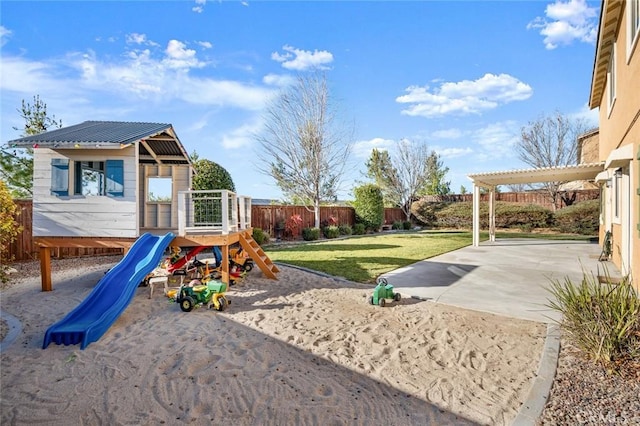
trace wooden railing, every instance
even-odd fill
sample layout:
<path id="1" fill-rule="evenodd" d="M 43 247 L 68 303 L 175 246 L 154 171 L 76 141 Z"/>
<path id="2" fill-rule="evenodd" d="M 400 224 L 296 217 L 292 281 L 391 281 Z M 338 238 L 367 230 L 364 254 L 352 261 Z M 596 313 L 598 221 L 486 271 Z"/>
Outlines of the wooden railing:
<path id="1" fill-rule="evenodd" d="M 226 190 L 202 190 L 198 191 L 182 191 L 178 193 L 178 235 L 212 233 L 226 234 L 249 228 L 251 224 L 251 198 L 246 196 L 237 196 L 234 192 Z"/>

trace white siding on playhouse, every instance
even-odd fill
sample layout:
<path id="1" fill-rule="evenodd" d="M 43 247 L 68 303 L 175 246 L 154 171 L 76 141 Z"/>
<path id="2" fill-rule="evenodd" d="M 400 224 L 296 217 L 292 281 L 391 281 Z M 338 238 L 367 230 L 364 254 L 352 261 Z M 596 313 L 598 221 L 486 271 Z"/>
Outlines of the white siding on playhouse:
<path id="1" fill-rule="evenodd" d="M 136 198 L 136 160 L 134 148 L 109 150 L 105 149 L 83 149 L 55 150 L 44 148 L 34 149 L 33 214 L 33 237 L 60 237 L 64 236 L 85 237 L 137 237 Z M 92 161 L 123 160 L 124 170 L 124 197 L 88 196 L 73 195 L 72 184 L 68 196 L 56 196 L 51 194 L 51 162 L 53 158 L 66 159 L 73 161 Z M 70 182 L 73 182 L 73 167 L 69 167 Z"/>

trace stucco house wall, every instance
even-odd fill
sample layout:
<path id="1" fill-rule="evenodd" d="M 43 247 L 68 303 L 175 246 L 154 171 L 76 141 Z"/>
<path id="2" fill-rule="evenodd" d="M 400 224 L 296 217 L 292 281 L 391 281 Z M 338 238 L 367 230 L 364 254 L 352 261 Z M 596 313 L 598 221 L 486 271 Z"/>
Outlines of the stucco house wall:
<path id="1" fill-rule="evenodd" d="M 639 31 L 631 19 L 634 13 L 637 20 L 638 2 L 606 0 L 602 4 L 602 10 L 592 84 L 590 104 L 592 108 L 599 107 L 599 159 L 605 161 L 606 173 L 601 180 L 603 187 L 603 208 L 600 232 L 601 241 L 607 231 L 612 232 L 612 261 L 625 273 L 630 273 L 634 281 L 636 288 L 640 290 L 640 165 L 640 62 Z M 601 64 L 607 65 L 605 70 Z"/>

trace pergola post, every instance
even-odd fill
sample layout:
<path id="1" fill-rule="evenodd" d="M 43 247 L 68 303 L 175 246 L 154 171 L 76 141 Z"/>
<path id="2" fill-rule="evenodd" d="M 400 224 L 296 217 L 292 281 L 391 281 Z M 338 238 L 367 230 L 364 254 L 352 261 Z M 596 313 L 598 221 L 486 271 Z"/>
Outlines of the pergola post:
<path id="1" fill-rule="evenodd" d="M 480 211 L 479 207 L 480 205 L 480 188 L 473 182 L 473 215 L 472 236 L 473 246 L 478 247 L 479 245 L 480 237 L 479 239 L 480 227 L 479 215 Z"/>
<path id="2" fill-rule="evenodd" d="M 495 242 L 495 202 L 496 186 L 491 186 L 489 193 L 489 239 L 491 242 Z"/>

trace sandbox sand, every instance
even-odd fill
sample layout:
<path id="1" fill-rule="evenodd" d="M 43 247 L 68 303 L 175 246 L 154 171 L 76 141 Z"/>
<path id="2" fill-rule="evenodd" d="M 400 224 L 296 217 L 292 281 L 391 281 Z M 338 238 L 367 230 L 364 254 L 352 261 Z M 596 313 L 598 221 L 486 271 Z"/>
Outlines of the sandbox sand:
<path id="1" fill-rule="evenodd" d="M 510 424 L 527 395 L 538 367 L 545 334 L 545 325 L 410 299 L 380 307 L 367 304 L 373 286 L 341 281 L 282 266 L 278 281 L 267 279 L 256 269 L 226 294 L 232 305 L 224 313 L 201 308 L 185 313 L 156 289 L 151 300 L 148 288 L 140 287 L 132 303 L 101 339 L 85 348 L 52 344 L 44 351 L 41 347 L 46 329 L 80 303 L 117 258 L 110 263 L 92 264 L 80 260 L 73 268 L 56 270 L 54 260 L 53 292 L 41 292 L 39 277 L 17 278 L 0 292 L 1 310 L 19 319 L 23 328 L 17 339 L 1 353 L 1 424 L 52 424 L 56 425 L 131 424 L 317 425 Z"/>

